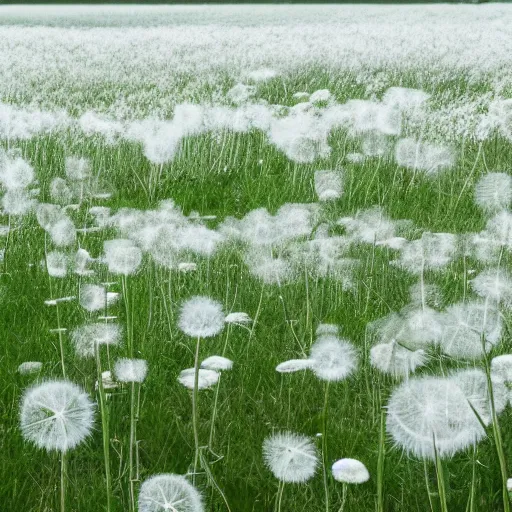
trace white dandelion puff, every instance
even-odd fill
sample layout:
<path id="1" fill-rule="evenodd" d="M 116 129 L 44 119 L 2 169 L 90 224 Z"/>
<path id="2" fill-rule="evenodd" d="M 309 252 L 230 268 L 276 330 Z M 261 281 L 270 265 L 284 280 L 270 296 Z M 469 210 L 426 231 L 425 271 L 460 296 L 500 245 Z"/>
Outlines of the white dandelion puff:
<path id="1" fill-rule="evenodd" d="M 151 477 L 143 482 L 140 489 L 138 501 L 138 512 L 204 512 L 201 495 L 183 476 L 172 474 L 160 474 Z"/>
<path id="2" fill-rule="evenodd" d="M 127 275 L 134 274 L 138 269 L 142 261 L 142 251 L 129 240 L 119 239 L 104 242 L 104 258 L 110 272 L 116 274 Z"/>
<path id="3" fill-rule="evenodd" d="M 321 336 L 311 347 L 309 359 L 312 361 L 311 369 L 320 380 L 335 381 L 343 380 L 356 370 L 357 364 L 357 352 L 351 343 L 331 335 Z"/>
<path id="4" fill-rule="evenodd" d="M 292 373 L 304 370 L 311 369 L 315 361 L 308 359 L 293 359 L 281 363 L 276 367 L 276 371 L 280 373 Z"/>
<path id="5" fill-rule="evenodd" d="M 41 448 L 65 452 L 81 443 L 91 433 L 94 417 L 94 406 L 88 395 L 77 385 L 64 379 L 45 382 L 30 388 L 26 391 L 22 399 L 20 415 L 21 430 L 24 438 L 32 442 Z"/>
<path id="6" fill-rule="evenodd" d="M 81 357 L 94 357 L 96 346 L 107 345 L 115 345 L 119 344 L 121 337 L 121 329 L 118 324 L 110 323 L 94 323 L 80 326 L 74 329 L 71 333 L 71 339 L 74 345 L 77 355 Z"/>
<path id="7" fill-rule="evenodd" d="M 496 172 L 492 172 L 483 176 L 477 183 L 475 187 L 475 202 L 484 212 L 489 213 L 495 212 L 507 209 L 510 205 L 512 201 L 512 177 L 508 174 Z"/>
<path id="8" fill-rule="evenodd" d="M 218 382 L 220 375 L 217 371 L 206 369 L 199 369 L 198 374 L 198 390 L 211 388 L 213 386 Z M 195 368 L 190 368 L 184 370 L 180 372 L 178 379 L 179 382 L 185 387 L 192 390 L 194 389 L 195 381 Z"/>
<path id="9" fill-rule="evenodd" d="M 479 274 L 473 279 L 469 281 L 470 284 L 473 289 L 478 295 L 495 303 L 503 303 L 509 306 L 512 302 L 512 279 L 509 273 L 502 269 L 486 269 Z"/>
<path id="10" fill-rule="evenodd" d="M 369 481 L 370 475 L 365 465 L 357 459 L 345 458 L 337 461 L 332 465 L 332 474 L 335 480 L 345 483 L 354 484 L 360 484 Z"/>
<path id="11" fill-rule="evenodd" d="M 229 359 L 222 356 L 218 356 L 214 355 L 209 357 L 202 361 L 200 367 L 203 369 L 218 371 L 222 371 L 231 370 L 233 366 L 233 361 Z"/>
<path id="12" fill-rule="evenodd" d="M 234 313 L 230 313 L 224 318 L 225 323 L 230 324 L 236 324 L 245 325 L 249 324 L 253 321 L 252 320 L 248 314 L 244 312 L 232 312 Z"/>
<path id="13" fill-rule="evenodd" d="M 485 436 L 485 432 L 471 408 L 463 392 L 453 380 L 431 377 L 423 377 L 407 380 L 393 391 L 387 407 L 387 430 L 397 445 L 417 457 L 435 459 L 436 453 L 442 457 L 450 457 L 460 450 L 465 449 L 473 445 Z"/>
<path id="14" fill-rule="evenodd" d="M 220 303 L 204 296 L 195 296 L 183 303 L 180 312 L 178 323 L 180 330 L 189 336 L 194 337 L 205 338 L 215 336 L 223 330 L 225 317 Z"/>
<path id="15" fill-rule="evenodd" d="M 70 263 L 69 255 L 58 251 L 51 251 L 46 256 L 46 266 L 48 273 L 51 277 L 64 278 L 67 274 Z"/>
<path id="16" fill-rule="evenodd" d="M 142 383 L 146 377 L 148 369 L 146 360 L 140 359 L 134 359 L 122 358 L 117 360 L 114 367 L 114 373 L 118 382 L 135 382 Z"/>
<path id="17" fill-rule="evenodd" d="M 493 358 L 491 362 L 491 374 L 497 378 L 502 379 L 506 383 L 512 383 L 512 354 L 505 354 Z"/>
<path id="18" fill-rule="evenodd" d="M 371 348 L 370 353 L 370 362 L 373 367 L 384 373 L 390 374 L 396 377 L 405 377 L 414 372 L 417 368 L 425 365 L 428 359 L 428 356 L 423 349 L 413 350 L 409 349 L 393 341 L 389 343 L 380 343 Z"/>
<path id="19" fill-rule="evenodd" d="M 263 456 L 265 462 L 276 478 L 283 482 L 292 483 L 303 483 L 310 479 L 314 476 L 318 463 L 318 458 L 315 446 L 309 437 L 289 432 L 285 432 L 275 434 L 265 439 L 263 446 Z"/>

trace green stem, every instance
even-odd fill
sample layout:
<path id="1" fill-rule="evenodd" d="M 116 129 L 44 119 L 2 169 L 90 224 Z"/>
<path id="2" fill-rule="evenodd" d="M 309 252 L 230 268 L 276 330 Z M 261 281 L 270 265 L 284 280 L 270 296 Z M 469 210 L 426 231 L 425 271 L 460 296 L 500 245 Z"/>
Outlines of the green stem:
<path id="1" fill-rule="evenodd" d="M 192 394 L 192 421 L 194 437 L 195 455 L 194 454 L 193 484 L 195 485 L 197 471 L 199 459 L 199 446 L 198 423 L 198 394 L 199 372 L 199 361 L 200 339 L 198 336 L 196 344 L 195 360 L 194 365 L 194 386 Z"/>
<path id="2" fill-rule="evenodd" d="M 135 407 L 136 401 L 135 382 L 131 382 L 131 387 L 130 419 L 130 430 L 129 453 L 129 477 L 130 499 L 130 511 L 135 512 L 135 484 L 136 478 L 134 474 L 134 454 L 136 438 L 136 428 Z"/>
<path id="3" fill-rule="evenodd" d="M 329 512 L 329 498 L 328 481 L 327 466 L 328 462 L 327 443 L 327 429 L 328 409 L 329 381 L 327 381 L 325 385 L 325 390 L 323 411 L 322 418 L 322 453 L 323 479 L 325 499 L 325 508 L 326 512 Z"/>
<path id="4" fill-rule="evenodd" d="M 277 512 L 281 512 L 281 506 L 283 493 L 284 487 L 284 482 L 280 481 L 279 480 L 278 491 L 276 497 L 275 511 Z"/>
<path id="5" fill-rule="evenodd" d="M 339 512 L 343 512 L 346 503 L 347 493 L 347 485 L 348 484 L 344 483 L 342 485 L 342 500 Z"/>
<path id="6" fill-rule="evenodd" d="M 102 427 L 102 432 L 103 448 L 105 472 L 107 499 L 107 512 L 110 512 L 111 508 L 111 476 L 110 472 L 109 441 L 109 421 L 108 410 L 106 406 L 106 397 L 103 385 L 101 366 L 101 360 L 100 356 L 99 345 L 95 342 L 95 352 L 97 372 L 98 389 L 100 412 Z"/>
<path id="7" fill-rule="evenodd" d="M 377 488 L 378 498 L 377 508 L 378 512 L 384 512 L 384 481 L 385 459 L 385 416 L 384 411 L 381 411 L 381 426 L 379 444 L 378 460 L 377 473 Z"/>
<path id="8" fill-rule="evenodd" d="M 65 489 L 66 467 L 66 454 L 64 451 L 61 453 L 60 476 L 60 508 L 61 512 L 65 512 Z"/>

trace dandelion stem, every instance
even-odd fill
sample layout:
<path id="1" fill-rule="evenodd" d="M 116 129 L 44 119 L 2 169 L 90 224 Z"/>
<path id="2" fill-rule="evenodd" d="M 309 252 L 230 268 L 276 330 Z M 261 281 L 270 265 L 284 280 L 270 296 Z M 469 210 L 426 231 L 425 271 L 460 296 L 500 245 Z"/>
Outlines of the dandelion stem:
<path id="1" fill-rule="evenodd" d="M 193 485 L 195 485 L 197 471 L 199 459 L 199 447 L 198 424 L 198 394 L 199 372 L 199 361 L 200 339 L 198 336 L 196 344 L 195 360 L 194 365 L 194 386 L 192 394 L 192 421 L 194 437 L 195 453 L 194 457 L 193 480 Z"/>
<path id="2" fill-rule="evenodd" d="M 136 423 L 135 412 L 136 395 L 135 386 L 135 382 L 131 382 L 130 419 L 130 430 L 129 453 L 129 477 L 130 499 L 130 511 L 135 511 L 135 484 L 136 478 L 134 474 L 134 454 L 136 438 L 135 423 Z"/>
<path id="3" fill-rule="evenodd" d="M 281 512 L 281 508 L 282 498 L 284 487 L 284 482 L 280 481 L 278 487 L 278 491 L 276 496 L 276 500 L 275 511 L 277 512 Z"/>
<path id="4" fill-rule="evenodd" d="M 123 275 L 122 274 L 121 278 L 123 298 L 124 299 L 126 320 L 127 345 L 128 349 L 128 357 L 132 358 L 134 357 L 133 336 L 133 319 L 131 315 L 132 314 L 130 304 L 129 291 L 128 289 L 127 276 Z"/>
<path id="5" fill-rule="evenodd" d="M 377 464 L 377 508 L 378 512 L 384 512 L 384 481 L 385 459 L 385 414 L 383 410 L 381 412 L 380 436 L 379 443 L 378 461 Z"/>
<path id="6" fill-rule="evenodd" d="M 106 400 L 105 391 L 103 385 L 101 366 L 101 360 L 100 356 L 99 345 L 95 342 L 95 352 L 97 372 L 97 376 L 99 400 L 100 411 L 102 427 L 102 432 L 103 448 L 105 472 L 107 499 L 107 512 L 110 512 L 111 508 L 111 484 L 109 447 L 109 420 L 108 411 L 106 405 Z"/>
<path id="7" fill-rule="evenodd" d="M 323 411 L 322 418 L 322 440 L 323 478 L 325 498 L 325 506 L 326 512 L 329 512 L 329 498 L 328 481 L 327 466 L 328 462 L 327 443 L 327 427 L 328 407 L 329 385 L 329 381 L 327 381 L 325 385 L 325 390 Z"/>
<path id="8" fill-rule="evenodd" d="M 65 490 L 66 468 L 66 454 L 63 450 L 61 454 L 60 475 L 60 508 L 61 512 L 65 512 Z"/>
<path id="9" fill-rule="evenodd" d="M 342 500 L 339 512 L 343 512 L 344 510 L 345 505 L 347 496 L 347 485 L 348 484 L 344 483 L 342 485 Z"/>

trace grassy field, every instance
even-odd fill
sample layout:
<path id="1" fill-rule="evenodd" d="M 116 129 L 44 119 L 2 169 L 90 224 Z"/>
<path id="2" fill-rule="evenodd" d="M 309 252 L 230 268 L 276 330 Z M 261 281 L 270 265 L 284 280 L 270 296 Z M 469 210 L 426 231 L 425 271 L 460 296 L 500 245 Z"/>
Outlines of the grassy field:
<path id="1" fill-rule="evenodd" d="M 475 185 L 489 172 L 511 173 L 506 103 L 510 82 L 502 67 L 508 58 L 505 21 L 512 11 L 493 6 L 484 13 L 497 29 L 488 46 L 466 50 L 474 59 L 457 69 L 455 55 L 447 55 L 454 35 L 464 34 L 464 19 L 413 68 L 422 46 L 407 47 L 423 14 L 405 7 L 412 25 L 405 22 L 394 62 L 382 52 L 368 66 L 354 67 L 386 33 L 374 34 L 371 27 L 390 22 L 385 11 L 357 10 L 358 25 L 347 28 L 347 41 L 337 41 L 323 62 L 312 64 L 327 44 L 319 35 L 308 55 L 302 39 L 292 43 L 293 19 L 273 26 L 261 9 L 264 52 L 243 60 L 243 13 L 236 11 L 231 25 L 227 7 L 215 22 L 208 23 L 208 11 L 194 27 L 196 36 L 206 24 L 208 33 L 189 56 L 180 40 L 190 18 L 168 25 L 157 21 L 159 33 L 151 35 L 154 12 L 140 25 L 126 13 L 109 26 L 89 13 L 82 24 L 0 11 L 0 37 L 5 51 L 0 59 L 0 147 L 29 162 L 35 172 L 33 203 L 22 215 L 9 214 L 4 200 L 5 248 L 0 277 L 0 510 L 44 512 L 60 510 L 61 453 L 45 451 L 24 440 L 18 423 L 23 390 L 44 379 L 65 377 L 83 388 L 98 405 L 97 360 L 77 356 L 70 332 L 105 313 L 87 312 L 76 299 L 50 307 L 45 300 L 79 296 L 84 285 L 109 282 L 108 291 L 121 293 L 118 302 L 107 309 L 124 331 L 120 345 L 99 349 L 101 370 L 110 370 L 120 356 L 146 359 L 149 373 L 140 388 L 140 413 L 137 420 L 137 490 L 141 481 L 159 473 L 188 474 L 195 454 L 190 392 L 176 380 L 181 371 L 194 365 L 195 341 L 177 328 L 181 304 L 194 295 L 204 295 L 221 302 L 225 313 L 246 312 L 253 321 L 247 326 L 227 324 L 220 335 L 200 341 L 200 359 L 223 354 L 235 363 L 215 387 L 199 391 L 199 436 L 203 466 L 196 481 L 208 511 L 260 512 L 277 510 L 278 481 L 262 460 L 262 441 L 274 432 L 291 431 L 310 436 L 321 452 L 321 432 L 326 438 L 327 486 L 331 511 L 340 510 L 343 488 L 330 474 L 330 465 L 342 457 L 358 458 L 369 469 L 370 481 L 348 488 L 344 511 L 503 511 L 503 485 L 496 445 L 496 431 L 488 421 L 484 439 L 435 465 L 397 447 L 385 427 L 387 400 L 403 380 L 380 372 L 370 361 L 370 348 L 380 341 L 371 323 L 407 306 L 418 276 L 395 264 L 403 252 L 380 244 L 380 219 L 387 218 L 408 244 L 429 232 L 457 234 L 456 250 L 445 265 L 422 272 L 421 281 L 438 287 L 436 312 L 477 297 L 468 281 L 486 269 L 510 269 L 509 245 L 500 242 L 499 260 L 482 261 L 471 248 L 470 234 L 482 232 L 492 216 L 475 205 Z M 107 511 L 104 436 L 109 440 L 112 512 L 129 510 L 130 384 L 119 384 L 96 409 L 94 429 L 84 442 L 66 454 L 66 511 Z M 358 369 L 344 381 L 330 383 L 328 413 L 324 405 L 326 384 L 309 371 L 287 374 L 274 371 L 279 362 L 308 356 L 318 326 L 335 323 L 358 352 Z M 75 242 L 59 245 L 37 220 L 38 204 L 56 202 L 50 186 L 55 177 L 64 178 L 67 157 L 86 157 L 92 169 L 78 207 L 65 212 L 78 230 Z M 260 207 L 275 215 L 286 203 L 316 205 L 310 226 L 299 236 L 288 236 L 284 224 L 268 228 L 279 241 L 270 245 L 229 233 L 228 216 L 240 219 Z M 185 225 L 203 225 L 221 237 L 209 257 L 192 247 L 202 247 L 201 235 L 169 245 L 174 264 L 166 267 L 155 261 L 151 227 L 171 222 L 155 212 L 171 198 Z M 444 354 L 438 342 L 424 345 L 429 360 L 408 378 L 426 375 L 443 378 L 456 368 L 486 368 L 486 361 L 511 351 L 509 302 L 501 303 L 502 335 L 485 357 L 468 360 Z M 399 131 L 384 133 L 372 115 L 364 122 L 366 109 L 386 104 L 382 94 L 394 86 L 420 89 L 431 95 L 421 107 L 399 111 L 404 120 Z M 327 238 L 340 236 L 345 248 L 331 258 L 332 267 L 350 260 L 340 273 L 324 273 L 293 258 L 299 246 L 316 238 L 319 225 Z M 327 510 L 321 464 L 307 483 L 285 485 L 280 510 L 294 512 Z M 101 260 L 104 240 L 131 238 L 144 252 L 138 272 L 125 278 L 110 272 Z M 397 161 L 396 144 L 406 136 L 448 151 L 450 164 L 411 167 Z M 49 277 L 45 262 L 48 252 L 58 250 L 72 258 L 80 247 L 91 253 L 93 274 Z M 343 177 L 343 193 L 335 200 L 319 202 L 314 172 L 328 169 Z M 290 272 L 279 281 L 254 267 L 250 256 L 268 250 L 288 263 Z M 361 212 L 380 206 L 377 225 L 368 224 L 372 243 L 338 219 L 361 219 Z M 335 67 L 336 43 L 342 55 L 361 34 L 367 38 L 349 72 Z M 329 89 L 330 97 L 302 112 L 287 110 L 300 102 L 293 93 Z M 505 461 L 512 461 L 511 413 L 509 405 L 499 416 Z M 202 105 L 201 123 L 187 109 L 181 125 L 163 125 L 184 101 Z M 98 36 L 127 31 L 122 54 L 111 53 Z M 90 207 L 110 207 L 109 222 L 96 231 L 79 231 L 94 224 Z M 216 64 L 207 60 L 208 47 L 226 29 L 232 40 L 221 63 L 221 48 L 212 50 Z M 308 23 L 313 34 L 330 14 L 323 6 L 317 20 L 307 21 L 307 9 L 298 13 L 297 27 Z M 42 361 L 41 372 L 22 376 L 17 369 L 23 361 Z M 243 78 L 243 68 L 274 70 L 266 79 Z M 278 120 L 294 116 L 307 134 L 290 123 L 291 143 Z M 241 100 L 231 92 L 239 81 L 255 87 Z M 292 60 L 271 53 L 284 39 Z M 161 163 L 156 157 L 177 139 L 175 151 Z M 183 261 L 196 263 L 196 270 L 184 273 L 177 268 Z M 458 47 L 475 43 L 480 34 L 468 34 Z M 141 216 L 130 225 L 121 208 Z M 385 145 L 377 156 L 368 149 L 374 141 Z M 250 37 L 258 31 L 257 19 L 248 22 Z M 119 59 L 121 65 L 109 75 L 108 63 Z M 252 118 L 247 105 L 264 105 Z M 448 14 L 431 11 L 432 24 Z M 253 119 L 237 129 L 236 116 Z M 221 115 L 210 110 L 217 104 L 229 109 Z M 82 116 L 91 110 L 99 117 L 93 122 Z M 93 196 L 92 189 L 112 195 L 103 199 Z M 194 221 L 194 212 L 216 218 Z M 339 111 L 350 100 L 366 100 Z M 445 488 L 447 510 L 438 493 Z M 335 32 L 338 21 L 333 20 L 326 30 Z M 171 63 L 184 62 L 174 73 Z M 428 40 L 427 28 L 417 38 Z M 473 15 L 468 6 L 461 17 Z M 214 401 L 218 412 L 212 425 Z M 149 47 L 136 47 L 145 38 Z M 432 75 L 442 69 L 443 80 Z M 51 330 L 67 328 L 61 336 Z M 418 332 L 430 325 L 414 325 Z M 173 40 L 181 45 L 174 54 Z"/>

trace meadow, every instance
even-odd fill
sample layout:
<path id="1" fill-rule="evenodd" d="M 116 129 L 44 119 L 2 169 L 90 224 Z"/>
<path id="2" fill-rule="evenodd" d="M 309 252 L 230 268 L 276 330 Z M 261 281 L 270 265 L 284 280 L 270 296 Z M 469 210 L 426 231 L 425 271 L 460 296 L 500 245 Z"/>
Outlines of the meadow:
<path id="1" fill-rule="evenodd" d="M 0 6 L 0 430 L 0 510 L 7 512 L 231 511 L 235 512 L 510 511 L 507 479 L 512 476 L 512 350 L 510 332 L 512 300 L 512 6 L 488 4 L 420 6 Z"/>

